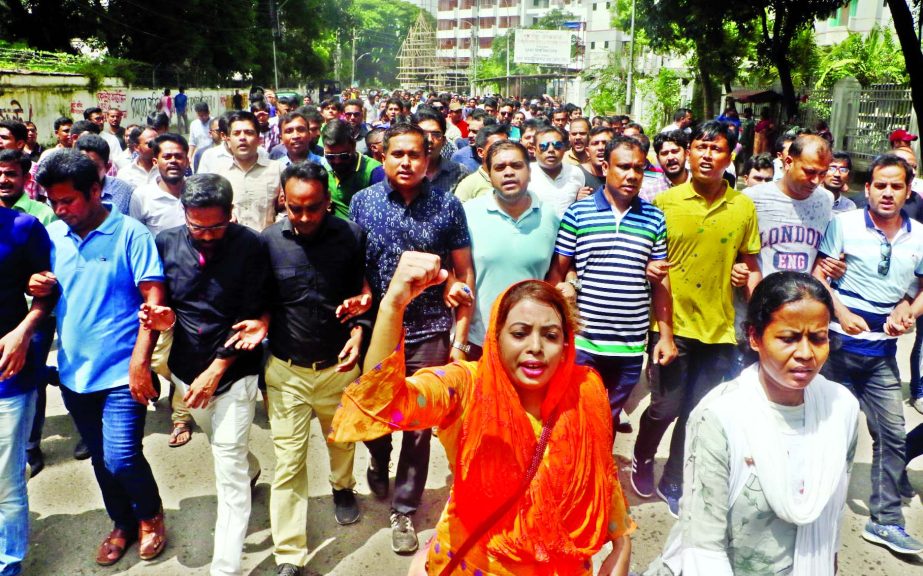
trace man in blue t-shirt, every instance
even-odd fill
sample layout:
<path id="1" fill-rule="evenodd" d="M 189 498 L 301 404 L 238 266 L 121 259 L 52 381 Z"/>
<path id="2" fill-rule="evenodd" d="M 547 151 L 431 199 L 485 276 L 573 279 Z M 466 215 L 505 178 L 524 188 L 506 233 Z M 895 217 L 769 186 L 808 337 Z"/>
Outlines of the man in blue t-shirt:
<path id="1" fill-rule="evenodd" d="M 30 276 L 49 268 L 50 246 L 48 235 L 40 221 L 31 215 L 0 207 L 0 484 L 3 494 L 0 507 L 0 574 L 19 574 L 28 547 L 29 515 L 26 482 L 26 450 L 35 408 L 37 378 L 44 375 L 44 359 L 30 350 L 30 339 L 41 323 L 50 313 L 55 296 L 53 292 L 42 298 L 35 298 L 29 310 L 24 294 Z M 0 170 L 0 186 L 4 186 L 10 179 Z"/>
<path id="2" fill-rule="evenodd" d="M 88 448 L 107 512 L 114 523 L 114 529 L 104 538 L 95 556 L 99 565 L 114 565 L 137 539 L 142 560 L 150 560 L 161 554 L 166 542 L 162 505 L 156 481 L 141 449 L 148 403 L 159 396 L 151 378 L 151 356 L 159 334 L 139 325 L 138 314 L 146 306 L 164 304 L 164 276 L 152 235 L 144 225 L 101 202 L 102 184 L 94 162 L 78 152 L 63 151 L 46 158 L 36 177 L 45 190 L 60 220 L 47 227 L 52 244 L 51 268 L 31 276 L 29 291 L 38 298 L 61 292 L 56 310 L 59 339 L 58 358 L 62 398 Z"/>

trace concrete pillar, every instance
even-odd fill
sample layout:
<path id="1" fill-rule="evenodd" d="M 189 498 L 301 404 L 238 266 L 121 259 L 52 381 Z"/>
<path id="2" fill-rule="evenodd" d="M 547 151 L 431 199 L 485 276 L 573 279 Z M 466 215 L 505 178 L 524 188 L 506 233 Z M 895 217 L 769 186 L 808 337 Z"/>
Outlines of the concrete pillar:
<path id="1" fill-rule="evenodd" d="M 861 84 L 853 77 L 847 77 L 840 80 L 833 86 L 832 97 L 831 115 L 829 127 L 834 137 L 834 150 L 848 150 L 848 131 L 856 128 L 858 119 L 858 95 L 861 89 Z"/>

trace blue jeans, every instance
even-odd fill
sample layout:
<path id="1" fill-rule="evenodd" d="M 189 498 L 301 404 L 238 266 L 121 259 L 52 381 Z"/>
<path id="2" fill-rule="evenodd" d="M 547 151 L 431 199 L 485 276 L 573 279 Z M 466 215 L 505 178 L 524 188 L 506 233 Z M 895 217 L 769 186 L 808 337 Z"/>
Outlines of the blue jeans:
<path id="1" fill-rule="evenodd" d="M 582 350 L 577 350 L 576 359 L 576 364 L 594 368 L 600 375 L 607 391 L 613 423 L 613 438 L 619 421 L 619 414 L 627 401 L 632 391 L 639 381 L 643 363 L 643 356 L 607 356 L 591 354 Z"/>
<path id="2" fill-rule="evenodd" d="M 56 319 L 53 315 L 48 315 L 39 325 L 33 334 L 30 347 L 34 354 L 34 358 L 38 365 L 35 371 L 37 398 L 36 396 L 35 411 L 28 440 L 28 450 L 39 449 L 45 421 L 46 401 L 46 390 L 48 383 L 50 369 L 46 364 L 49 353 L 53 343 Z"/>
<path id="3" fill-rule="evenodd" d="M 0 398 L 0 576 L 11 576 L 21 573 L 21 563 L 25 556 L 28 548 L 29 524 L 29 513 L 26 481 L 26 446 L 34 412 L 36 394 L 35 390 L 10 397 Z"/>
<path id="4" fill-rule="evenodd" d="M 842 351 L 833 351 L 821 372 L 824 376 L 847 387 L 857 398 L 866 417 L 868 428 L 873 441 L 873 454 L 871 470 L 872 492 L 869 500 L 870 518 L 879 524 L 904 526 L 904 520 L 901 507 L 900 481 L 906 465 L 906 437 L 901 386 L 896 357 L 870 357 Z"/>
<path id="5" fill-rule="evenodd" d="M 158 488 L 150 467 L 143 454 L 142 445 L 147 408 L 134 400 L 127 385 L 97 392 L 83 394 L 74 392 L 61 385 L 61 391 L 64 402 L 89 450 L 94 471 L 101 490 L 107 512 L 117 528 L 135 532 L 140 520 L 149 520 L 159 513 L 162 506 Z"/>

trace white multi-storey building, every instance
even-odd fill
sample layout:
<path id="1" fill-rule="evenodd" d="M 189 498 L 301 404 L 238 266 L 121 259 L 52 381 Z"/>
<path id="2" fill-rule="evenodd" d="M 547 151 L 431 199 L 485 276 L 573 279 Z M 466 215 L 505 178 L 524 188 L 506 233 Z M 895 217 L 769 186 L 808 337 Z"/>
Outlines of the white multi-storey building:
<path id="1" fill-rule="evenodd" d="M 889 7 L 881 0 L 851 0 L 848 4 L 834 11 L 827 19 L 815 21 L 816 42 L 820 46 L 827 46 L 839 43 L 846 39 L 849 32 L 859 33 L 865 35 L 877 25 L 893 30 L 892 18 Z"/>

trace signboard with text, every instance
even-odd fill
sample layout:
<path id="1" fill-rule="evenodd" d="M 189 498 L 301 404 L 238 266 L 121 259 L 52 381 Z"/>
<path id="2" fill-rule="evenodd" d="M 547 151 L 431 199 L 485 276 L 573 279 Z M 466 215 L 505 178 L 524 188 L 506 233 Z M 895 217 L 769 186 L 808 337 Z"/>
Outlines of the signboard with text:
<path id="1" fill-rule="evenodd" d="M 513 61 L 516 63 L 567 66 L 571 63 L 571 43 L 572 31 L 563 30 L 545 30 L 517 29 L 515 34 L 514 55 Z"/>

